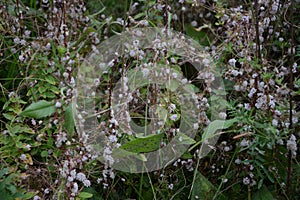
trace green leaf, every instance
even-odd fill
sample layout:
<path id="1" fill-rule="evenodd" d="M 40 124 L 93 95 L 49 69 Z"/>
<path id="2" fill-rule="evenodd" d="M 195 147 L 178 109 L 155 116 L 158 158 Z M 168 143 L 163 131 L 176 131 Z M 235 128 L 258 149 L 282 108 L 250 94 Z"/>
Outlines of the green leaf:
<path id="1" fill-rule="evenodd" d="M 271 193 L 265 185 L 253 195 L 252 200 L 273 200 L 274 198 Z"/>
<path id="2" fill-rule="evenodd" d="M 202 136 L 202 141 L 203 141 L 212 137 L 215 133 L 217 131 L 221 129 L 226 129 L 233 125 L 234 123 L 240 121 L 236 118 L 228 120 L 216 120 L 210 123 L 209 125 Z"/>
<path id="3" fill-rule="evenodd" d="M 216 191 L 217 191 L 216 187 L 207 179 L 201 173 L 197 172 L 192 190 L 192 194 L 191 198 L 192 200 L 199 199 L 213 199 L 214 196 Z M 224 196 L 218 196 L 218 199 L 225 199 Z"/>
<path id="4" fill-rule="evenodd" d="M 11 136 L 15 136 L 15 134 L 20 133 L 25 133 L 34 134 L 35 132 L 34 130 L 26 126 L 22 126 L 18 125 L 11 126 L 7 124 L 6 127 L 7 128 L 9 133 Z"/>
<path id="5" fill-rule="evenodd" d="M 209 125 L 204 132 L 202 136 L 202 140 L 199 141 L 191 147 L 189 148 L 189 152 L 190 151 L 204 141 L 208 139 L 213 138 L 216 131 L 223 129 L 226 129 L 232 126 L 234 123 L 239 121 L 239 119 L 237 118 L 232 118 L 234 119 L 224 120 L 216 120 L 210 123 Z"/>
<path id="6" fill-rule="evenodd" d="M 180 158 L 183 159 L 190 159 L 194 157 L 191 153 L 187 152 L 186 151 L 183 155 L 182 154 Z"/>
<path id="7" fill-rule="evenodd" d="M 10 113 L 3 113 L 3 115 L 6 119 L 11 120 L 13 120 L 15 117 L 16 116 Z"/>
<path id="8" fill-rule="evenodd" d="M 62 46 L 58 46 L 57 49 L 57 50 L 61 55 L 65 53 L 67 50 L 66 48 Z"/>
<path id="9" fill-rule="evenodd" d="M 196 141 L 193 139 L 182 133 L 177 133 L 179 134 L 175 137 L 178 138 L 180 144 L 188 144 L 186 145 L 194 144 Z"/>
<path id="10" fill-rule="evenodd" d="M 29 192 L 27 193 L 22 197 L 25 199 L 31 199 L 37 194 L 33 192 Z"/>
<path id="11" fill-rule="evenodd" d="M 52 115 L 56 110 L 55 103 L 46 101 L 44 100 L 43 100 L 33 103 L 29 106 L 22 112 L 21 113 L 22 116 L 29 117 L 37 119 L 43 118 Z"/>
<path id="12" fill-rule="evenodd" d="M 142 153 L 151 152 L 156 150 L 160 148 L 161 141 L 164 135 L 165 134 L 155 134 L 153 135 L 152 135 L 135 139 L 124 144 L 121 144 L 123 145 L 119 148 L 135 153 Z"/>
<path id="13" fill-rule="evenodd" d="M 79 196 L 77 196 L 81 199 L 86 199 L 94 197 L 93 196 L 93 194 L 86 192 L 80 192 Z"/>
<path id="14" fill-rule="evenodd" d="M 45 150 L 41 152 L 41 157 L 47 157 L 48 155 L 48 151 Z"/>
<path id="15" fill-rule="evenodd" d="M 170 89 L 172 92 L 175 92 L 179 86 L 180 86 L 178 81 L 176 80 L 170 80 L 170 81 L 167 86 L 169 90 Z"/>
<path id="16" fill-rule="evenodd" d="M 38 91 L 42 94 L 47 91 L 47 87 L 43 86 L 39 86 L 38 89 Z"/>
<path id="17" fill-rule="evenodd" d="M 53 76 L 49 75 L 45 77 L 45 80 L 52 85 L 55 85 L 57 81 Z"/>
<path id="18" fill-rule="evenodd" d="M 5 168 L 1 170 L 0 171 L 0 178 L 1 178 L 7 173 L 9 168 Z"/>
<path id="19" fill-rule="evenodd" d="M 66 108 L 64 116 L 64 127 L 67 131 L 69 134 L 73 135 L 75 130 L 74 127 L 75 127 L 74 114 L 73 104 L 71 104 Z"/>

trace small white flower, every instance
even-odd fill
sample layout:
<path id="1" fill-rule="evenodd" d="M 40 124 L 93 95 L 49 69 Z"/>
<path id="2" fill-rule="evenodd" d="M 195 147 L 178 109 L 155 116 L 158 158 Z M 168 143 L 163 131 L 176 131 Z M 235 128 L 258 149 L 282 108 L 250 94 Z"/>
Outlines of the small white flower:
<path id="1" fill-rule="evenodd" d="M 63 77 L 68 78 L 69 77 L 69 73 L 68 72 L 64 72 L 63 75 Z"/>
<path id="2" fill-rule="evenodd" d="M 173 184 L 169 184 L 168 187 L 171 191 L 172 190 L 174 186 Z"/>
<path id="3" fill-rule="evenodd" d="M 231 74 L 234 76 L 238 76 L 239 74 L 240 73 L 236 70 L 232 70 Z"/>
<path id="4" fill-rule="evenodd" d="M 272 122 L 273 127 L 274 126 L 278 126 L 278 120 L 277 119 L 273 119 Z"/>
<path id="5" fill-rule="evenodd" d="M 185 78 L 181 80 L 182 85 L 183 84 L 185 84 L 189 81 Z"/>
<path id="6" fill-rule="evenodd" d="M 98 185 L 99 184 L 104 180 L 102 178 L 98 178 L 97 181 Z"/>
<path id="7" fill-rule="evenodd" d="M 194 123 L 193 126 L 193 127 L 196 131 L 199 127 L 199 124 L 198 123 Z"/>
<path id="8" fill-rule="evenodd" d="M 73 187 L 71 191 L 73 191 L 71 192 L 76 194 L 78 191 L 78 185 L 76 181 L 73 185 Z"/>
<path id="9" fill-rule="evenodd" d="M 174 114 L 170 116 L 170 120 L 175 121 L 177 119 L 178 115 L 176 114 Z"/>
<path id="10" fill-rule="evenodd" d="M 236 62 L 237 62 L 236 59 L 233 58 L 228 61 L 228 62 L 231 66 L 235 66 Z"/>
<path id="11" fill-rule="evenodd" d="M 80 172 L 76 175 L 76 179 L 82 182 L 85 180 L 86 180 L 86 175 L 81 172 Z"/>
<path id="12" fill-rule="evenodd" d="M 147 20 L 142 20 L 140 21 L 141 25 L 146 26 L 150 25 L 149 24 Z"/>
<path id="13" fill-rule="evenodd" d="M 114 135 L 110 135 L 109 138 L 110 142 L 114 143 L 117 142 L 117 137 Z"/>
<path id="14" fill-rule="evenodd" d="M 33 199 L 34 200 L 41 200 L 41 198 L 39 196 L 35 195 Z"/>
<path id="15" fill-rule="evenodd" d="M 248 140 L 244 138 L 241 142 L 240 145 L 241 147 L 245 147 L 249 146 L 249 141 Z"/>
<path id="16" fill-rule="evenodd" d="M 36 125 L 36 121 L 33 119 L 32 118 L 31 122 L 34 127 Z"/>
<path id="17" fill-rule="evenodd" d="M 49 188 L 46 188 L 44 191 L 45 194 L 48 194 L 49 192 Z"/>
<path id="18" fill-rule="evenodd" d="M 29 36 L 31 32 L 32 31 L 26 30 L 25 33 L 26 36 Z"/>
<path id="19" fill-rule="evenodd" d="M 136 55 L 136 52 L 133 50 L 130 50 L 129 54 L 132 58 L 133 57 Z"/>
<path id="20" fill-rule="evenodd" d="M 20 40 L 17 36 L 15 39 L 14 37 L 14 42 L 15 44 L 19 44 L 20 42 Z"/>
<path id="21" fill-rule="evenodd" d="M 246 178 L 243 178 L 243 182 L 245 185 L 249 185 L 250 183 L 250 179 L 248 177 L 244 177 Z"/>
<path id="22" fill-rule="evenodd" d="M 171 57 L 171 61 L 172 63 L 176 63 L 176 59 L 173 57 Z"/>
<path id="23" fill-rule="evenodd" d="M 220 118 L 224 120 L 226 119 L 227 115 L 225 112 L 220 112 L 219 115 Z"/>
<path id="24" fill-rule="evenodd" d="M 86 179 L 86 180 L 83 181 L 83 183 L 85 187 L 89 187 L 91 185 L 90 181 Z"/>
<path id="25" fill-rule="evenodd" d="M 191 24 L 194 28 L 195 27 L 198 25 L 197 21 L 192 21 Z"/>
<path id="26" fill-rule="evenodd" d="M 224 149 L 224 151 L 228 152 L 230 149 L 228 146 L 225 146 Z"/>
<path id="27" fill-rule="evenodd" d="M 94 84 L 96 87 L 100 85 L 100 80 L 101 79 L 97 78 L 95 79 L 94 80 Z"/>
<path id="28" fill-rule="evenodd" d="M 26 158 L 26 155 L 25 154 L 21 154 L 20 158 L 23 162 Z"/>
<path id="29" fill-rule="evenodd" d="M 26 43 L 26 42 L 23 38 L 20 42 L 21 45 L 25 45 Z"/>
<path id="30" fill-rule="evenodd" d="M 293 134 L 289 137 L 291 138 L 287 141 L 287 149 L 291 151 L 293 159 L 294 158 L 295 158 L 297 154 L 297 145 L 296 138 Z"/>
<path id="31" fill-rule="evenodd" d="M 251 110 L 251 105 L 249 103 L 245 103 L 244 106 L 245 109 L 247 110 Z"/>
<path id="32" fill-rule="evenodd" d="M 70 176 L 69 175 L 67 179 L 68 181 L 69 182 L 73 182 L 74 178 Z"/>
<path id="33" fill-rule="evenodd" d="M 143 68 L 142 70 L 143 76 L 144 78 L 148 76 L 150 72 L 151 71 L 147 68 Z"/>
<path id="34" fill-rule="evenodd" d="M 21 55 L 18 57 L 20 61 L 23 61 L 24 59 L 23 55 Z"/>
<path id="35" fill-rule="evenodd" d="M 237 158 L 235 161 L 236 164 L 240 164 L 241 162 L 241 160 Z"/>
<path id="36" fill-rule="evenodd" d="M 182 142 L 183 138 L 182 140 L 182 136 L 181 138 L 180 136 L 178 140 L 181 142 Z"/>
<path id="37" fill-rule="evenodd" d="M 76 170 L 74 168 L 70 173 L 70 174 L 72 178 L 76 178 Z"/>
<path id="38" fill-rule="evenodd" d="M 56 108 L 60 108 L 62 104 L 60 102 L 56 102 L 55 106 Z"/>
<path id="39" fill-rule="evenodd" d="M 176 105 L 172 103 L 171 103 L 169 107 L 170 110 L 173 111 L 176 109 Z"/>
<path id="40" fill-rule="evenodd" d="M 252 98 L 254 93 L 256 93 L 257 90 L 254 88 L 253 87 L 250 91 L 250 93 L 248 95 L 249 98 Z"/>

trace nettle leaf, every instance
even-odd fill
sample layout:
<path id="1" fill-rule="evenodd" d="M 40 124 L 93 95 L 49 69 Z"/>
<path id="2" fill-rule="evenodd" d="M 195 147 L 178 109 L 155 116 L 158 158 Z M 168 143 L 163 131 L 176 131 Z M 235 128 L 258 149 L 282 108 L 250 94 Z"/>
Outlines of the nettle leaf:
<path id="1" fill-rule="evenodd" d="M 29 106 L 22 112 L 21 113 L 22 116 L 29 117 L 37 119 L 43 118 L 52 115 L 56 110 L 55 104 L 54 102 L 50 102 L 43 100 L 33 103 Z"/>
<path id="2" fill-rule="evenodd" d="M 152 152 L 159 149 L 160 147 L 161 142 L 164 135 L 165 134 L 154 134 L 156 135 L 152 135 L 135 139 L 122 145 L 120 148 L 134 153 L 143 153 Z"/>

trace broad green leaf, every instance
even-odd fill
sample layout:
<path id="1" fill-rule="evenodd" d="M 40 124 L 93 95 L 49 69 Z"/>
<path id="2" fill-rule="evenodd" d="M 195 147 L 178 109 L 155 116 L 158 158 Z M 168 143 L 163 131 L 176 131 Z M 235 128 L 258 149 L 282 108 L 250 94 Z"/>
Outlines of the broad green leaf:
<path id="1" fill-rule="evenodd" d="M 121 159 L 119 158 L 129 157 L 133 157 L 145 162 L 147 161 L 147 158 L 142 154 L 141 154 L 130 152 L 120 148 L 115 148 L 113 151 L 113 156 L 114 158 L 118 158 Z"/>
<path id="2" fill-rule="evenodd" d="M 237 118 L 232 118 L 234 119 L 224 120 L 216 120 L 210 123 L 209 125 L 204 132 L 202 136 L 202 140 L 199 141 L 190 148 L 189 147 L 189 151 L 190 151 L 204 141 L 208 139 L 213 138 L 215 134 L 218 130 L 225 129 L 226 129 L 232 126 L 234 123 L 239 121 L 239 119 Z"/>
<path id="3" fill-rule="evenodd" d="M 94 197 L 93 196 L 93 194 L 86 192 L 80 192 L 79 197 L 81 199 L 86 199 Z"/>
<path id="4" fill-rule="evenodd" d="M 233 125 L 234 123 L 239 121 L 238 119 L 234 118 L 235 119 L 225 120 L 216 120 L 210 123 L 209 125 L 205 131 L 202 137 L 202 141 L 203 141 L 212 137 L 217 131 L 222 129 L 226 129 Z"/>
<path id="5" fill-rule="evenodd" d="M 46 101 L 44 100 L 43 100 L 33 103 L 29 106 L 22 112 L 21 113 L 22 116 L 24 116 L 38 119 L 46 117 L 52 115 L 56 110 L 55 103 Z"/>
<path id="6" fill-rule="evenodd" d="M 252 200 L 273 200 L 274 198 L 271 193 L 265 185 L 262 188 L 255 193 L 254 194 L 252 198 Z"/>
<path id="7" fill-rule="evenodd" d="M 162 134 L 154 134 L 156 135 L 152 135 L 140 138 L 135 139 L 124 144 L 119 148 L 135 153 L 142 153 L 151 152 L 159 149 L 160 147 L 161 142 L 164 135 Z"/>
<path id="8" fill-rule="evenodd" d="M 71 104 L 66 108 L 64 116 L 64 125 L 63 125 L 65 129 L 66 129 L 69 134 L 73 135 L 75 130 L 74 128 L 75 124 L 74 117 L 74 113 L 73 104 Z"/>
<path id="9" fill-rule="evenodd" d="M 192 194 L 191 198 L 192 200 L 199 199 L 213 199 L 214 196 L 217 190 L 215 186 L 199 172 L 197 172 L 192 190 Z M 219 195 L 217 199 L 225 199 L 224 196 Z"/>

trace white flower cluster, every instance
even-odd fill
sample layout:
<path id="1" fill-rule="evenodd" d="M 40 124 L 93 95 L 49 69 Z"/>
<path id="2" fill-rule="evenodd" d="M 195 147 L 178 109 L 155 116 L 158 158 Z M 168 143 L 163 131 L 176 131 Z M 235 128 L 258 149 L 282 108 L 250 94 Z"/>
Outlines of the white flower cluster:
<path id="1" fill-rule="evenodd" d="M 288 141 L 287 139 L 287 149 L 291 151 L 292 157 L 295 158 L 297 154 L 297 144 L 295 135 L 292 134 L 289 139 Z"/>

